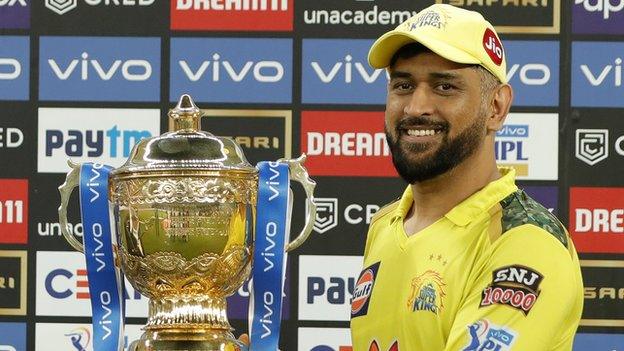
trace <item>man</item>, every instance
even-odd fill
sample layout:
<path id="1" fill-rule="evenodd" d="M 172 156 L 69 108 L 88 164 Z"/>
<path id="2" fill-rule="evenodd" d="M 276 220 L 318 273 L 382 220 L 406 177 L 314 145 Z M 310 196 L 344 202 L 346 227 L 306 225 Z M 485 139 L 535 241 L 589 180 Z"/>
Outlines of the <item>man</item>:
<path id="1" fill-rule="evenodd" d="M 518 350 L 523 351 L 570 350 L 582 310 L 583 293 L 579 263 L 573 244 L 561 223 L 543 207 L 517 188 L 514 182 L 515 170 L 497 167 L 495 161 L 495 136 L 509 111 L 513 94 L 506 77 L 505 51 L 493 27 L 480 14 L 448 5 L 432 5 L 379 38 L 370 49 L 369 62 L 375 68 L 387 68 L 390 76 L 385 117 L 386 135 L 397 171 L 409 185 L 400 199 L 379 211 L 370 224 L 364 255 L 364 268 L 357 282 L 353 297 L 351 326 L 354 351 Z"/>

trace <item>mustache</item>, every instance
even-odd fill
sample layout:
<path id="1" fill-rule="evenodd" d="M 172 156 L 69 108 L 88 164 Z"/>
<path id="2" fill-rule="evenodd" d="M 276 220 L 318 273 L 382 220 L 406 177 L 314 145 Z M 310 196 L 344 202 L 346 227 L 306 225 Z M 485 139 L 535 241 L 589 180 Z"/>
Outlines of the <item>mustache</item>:
<path id="1" fill-rule="evenodd" d="M 421 116 L 411 116 L 402 118 L 397 124 L 395 128 L 397 132 L 414 127 L 425 127 L 429 126 L 444 130 L 448 130 L 450 125 L 448 122 L 441 120 L 437 120 L 432 118 Z"/>

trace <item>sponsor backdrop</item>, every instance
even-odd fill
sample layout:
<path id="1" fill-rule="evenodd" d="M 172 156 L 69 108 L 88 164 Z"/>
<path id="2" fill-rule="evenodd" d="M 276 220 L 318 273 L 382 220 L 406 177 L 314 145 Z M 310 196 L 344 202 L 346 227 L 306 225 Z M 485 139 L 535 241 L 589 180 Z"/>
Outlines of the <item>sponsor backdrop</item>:
<path id="1" fill-rule="evenodd" d="M 580 253 L 585 285 L 585 309 L 574 350 L 624 350 L 624 91 L 622 71 L 624 52 L 624 0 L 482 0 L 99 0 L 0 0 L 0 350 L 92 350 L 91 312 L 84 259 L 62 239 L 57 215 L 58 187 L 68 169 L 66 160 L 95 160 L 118 167 L 138 140 L 167 131 L 166 113 L 182 93 L 190 92 L 207 114 L 201 128 L 236 139 L 252 163 L 308 153 L 307 167 L 317 183 L 319 209 L 312 238 L 289 258 L 281 350 L 350 351 L 349 307 L 360 270 L 367 227 L 376 211 L 400 195 L 405 185 L 394 173 L 383 130 L 386 72 L 369 67 L 365 58 L 373 39 L 432 3 L 447 3 L 483 12 L 499 30 L 508 54 L 508 76 L 516 94 L 512 112 L 496 140 L 496 157 L 500 164 L 516 167 L 520 185 L 566 223 Z M 127 341 L 138 337 L 147 312 L 146 300 L 126 282 Z M 245 331 L 249 292 L 245 285 L 230 300 L 229 315 L 238 333 Z M 72 198 L 68 230 L 78 237 L 82 234 L 77 198 Z M 304 207 L 298 203 L 294 208 L 295 226 L 302 225 Z"/>

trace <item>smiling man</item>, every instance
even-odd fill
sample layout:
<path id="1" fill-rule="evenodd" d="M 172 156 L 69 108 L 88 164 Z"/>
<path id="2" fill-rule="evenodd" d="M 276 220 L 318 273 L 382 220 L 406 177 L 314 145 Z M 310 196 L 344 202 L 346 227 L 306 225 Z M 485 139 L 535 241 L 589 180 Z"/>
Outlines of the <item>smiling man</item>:
<path id="1" fill-rule="evenodd" d="M 511 105 L 513 94 L 506 78 L 505 50 L 493 27 L 480 14 L 446 5 L 432 5 L 379 38 L 370 49 L 369 62 L 375 68 L 387 68 L 390 75 L 385 118 L 386 134 L 397 171 L 409 185 L 400 199 L 379 211 L 370 225 L 364 255 L 364 266 L 353 295 L 351 325 L 354 351 L 425 351 L 518 350 L 523 351 L 570 350 L 582 311 L 583 293 L 579 263 L 572 241 L 561 223 L 543 207 L 516 187 L 514 169 L 496 167 L 494 143 L 496 132 L 502 127 Z"/>

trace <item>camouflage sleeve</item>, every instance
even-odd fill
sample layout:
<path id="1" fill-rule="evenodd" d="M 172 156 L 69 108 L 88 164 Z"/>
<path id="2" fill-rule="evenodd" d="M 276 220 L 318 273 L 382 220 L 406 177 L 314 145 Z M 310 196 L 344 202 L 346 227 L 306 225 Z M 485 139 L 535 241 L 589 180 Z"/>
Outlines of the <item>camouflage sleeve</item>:
<path id="1" fill-rule="evenodd" d="M 558 239 L 545 230 L 531 224 L 526 224 L 511 229 L 492 244 L 490 255 L 465 291 L 465 298 L 455 318 L 445 350 L 450 351 L 512 350 L 516 351 L 556 351 L 571 350 L 573 338 L 580 319 L 583 298 L 582 283 L 578 261 Z"/>

